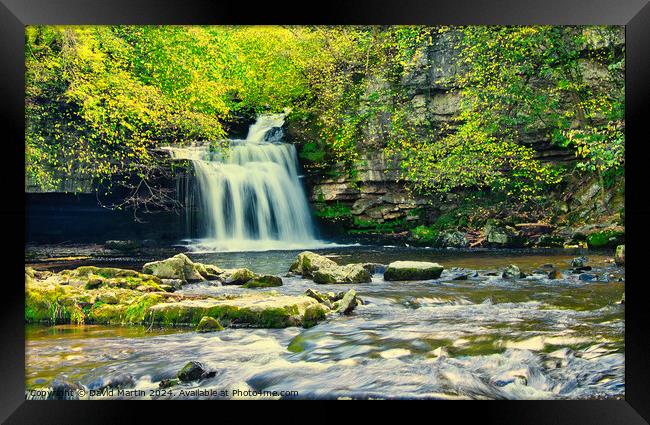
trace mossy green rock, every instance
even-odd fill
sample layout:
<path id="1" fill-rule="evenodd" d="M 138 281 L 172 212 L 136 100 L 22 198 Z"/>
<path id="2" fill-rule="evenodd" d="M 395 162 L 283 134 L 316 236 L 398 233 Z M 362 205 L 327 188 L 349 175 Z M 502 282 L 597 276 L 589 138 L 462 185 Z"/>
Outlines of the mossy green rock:
<path id="1" fill-rule="evenodd" d="M 342 314 L 349 315 L 354 309 L 358 305 L 357 301 L 356 292 L 353 288 L 345 294 L 341 300 L 337 302 L 338 304 L 337 311 Z"/>
<path id="2" fill-rule="evenodd" d="M 322 284 L 349 283 L 366 283 L 371 282 L 372 278 L 371 275 L 362 264 L 350 264 L 343 266 L 333 266 L 326 268 L 322 268 L 313 273 L 313 279 L 315 283 Z"/>
<path id="3" fill-rule="evenodd" d="M 299 254 L 297 258 L 290 267 L 289 271 L 306 277 L 312 277 L 314 272 L 324 268 L 338 267 L 338 264 L 328 258 L 309 251 L 306 251 Z"/>
<path id="4" fill-rule="evenodd" d="M 197 332 L 204 333 L 209 332 L 220 331 L 224 329 L 222 325 L 220 324 L 218 320 L 208 316 L 204 316 L 200 321 L 196 328 Z"/>
<path id="5" fill-rule="evenodd" d="M 523 278 L 526 276 L 520 270 L 518 266 L 511 264 L 502 272 L 502 277 L 505 279 L 516 279 Z"/>
<path id="6" fill-rule="evenodd" d="M 290 296 L 271 293 L 256 293 L 228 298 L 185 299 L 178 302 L 164 303 L 152 306 L 149 310 L 151 316 L 149 320 L 153 323 L 167 326 L 190 325 L 195 325 L 205 316 L 215 318 L 221 323 L 227 326 L 256 327 L 265 328 L 280 328 L 302 325 L 305 313 L 309 306 L 317 304 L 315 299 L 305 296 Z"/>
<path id="7" fill-rule="evenodd" d="M 269 275 L 266 275 L 250 280 L 243 285 L 244 288 L 261 288 L 282 286 L 283 283 L 281 278 L 276 276 Z"/>
<path id="8" fill-rule="evenodd" d="M 72 284 L 66 283 L 73 273 L 65 271 L 42 280 L 30 278 L 26 273 L 25 294 L 25 319 L 27 323 L 42 322 L 53 324 L 60 323 L 91 324 L 144 324 L 149 326 L 156 324 L 167 326 L 197 326 L 206 316 L 228 326 L 279 328 L 303 325 L 308 307 L 318 304 L 316 300 L 305 295 L 295 296 L 280 295 L 275 292 L 262 292 L 233 295 L 212 296 L 180 295 L 161 292 L 143 292 L 143 288 L 149 291 L 150 287 L 140 286 L 134 289 L 102 286 L 88 290 L 82 283 Z M 321 316 L 312 311 L 307 316 L 309 323 L 320 320 Z"/>
<path id="9" fill-rule="evenodd" d="M 616 247 L 615 258 L 615 263 L 620 266 L 624 266 L 625 264 L 625 245 L 620 245 Z"/>
<path id="10" fill-rule="evenodd" d="M 199 271 L 196 264 L 191 261 L 186 255 L 181 253 L 164 260 L 148 263 L 143 266 L 143 273 L 151 274 L 162 279 L 180 279 L 189 282 L 207 280 Z M 205 267 L 198 266 L 201 270 L 205 272 Z"/>
<path id="11" fill-rule="evenodd" d="M 188 382 L 198 380 L 202 378 L 207 372 L 204 366 L 200 362 L 194 361 L 190 361 L 178 372 L 177 376 L 180 381 L 184 382 Z"/>
<path id="12" fill-rule="evenodd" d="M 424 280 L 435 279 L 439 278 L 444 268 L 444 267 L 437 263 L 412 261 L 397 261 L 389 264 L 384 273 L 384 280 L 389 281 L 403 281 Z"/>
<path id="13" fill-rule="evenodd" d="M 242 285 L 252 280 L 261 277 L 256 274 L 250 270 L 246 268 L 237 269 L 226 271 L 227 276 L 224 282 L 225 285 Z"/>
<path id="14" fill-rule="evenodd" d="M 316 300 L 320 303 L 325 305 L 329 308 L 331 308 L 331 301 L 335 296 L 333 293 L 331 298 L 328 294 L 324 294 L 318 291 L 317 291 L 310 288 L 305 291 L 305 295 L 315 299 Z"/>
<path id="15" fill-rule="evenodd" d="M 303 327 L 308 328 L 312 327 L 322 321 L 326 319 L 326 316 L 330 309 L 322 304 L 316 304 L 308 307 L 305 312 L 303 322 Z"/>

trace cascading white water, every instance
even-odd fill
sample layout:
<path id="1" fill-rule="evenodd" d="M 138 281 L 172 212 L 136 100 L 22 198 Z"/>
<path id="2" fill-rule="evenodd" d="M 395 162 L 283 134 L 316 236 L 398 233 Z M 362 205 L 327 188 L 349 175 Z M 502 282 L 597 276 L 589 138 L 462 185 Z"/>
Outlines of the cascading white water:
<path id="1" fill-rule="evenodd" d="M 262 115 L 250 128 L 246 140 L 229 140 L 229 148 L 224 154 L 212 152 L 207 144 L 178 148 L 168 148 L 173 158 L 191 160 L 194 168 L 199 194 L 199 205 L 203 219 L 202 227 L 205 233 L 200 241 L 193 247 L 197 250 L 247 250 L 298 249 L 322 245 L 315 239 L 313 225 L 307 201 L 298 176 L 296 150 L 293 145 L 279 142 L 282 137 L 283 114 Z"/>

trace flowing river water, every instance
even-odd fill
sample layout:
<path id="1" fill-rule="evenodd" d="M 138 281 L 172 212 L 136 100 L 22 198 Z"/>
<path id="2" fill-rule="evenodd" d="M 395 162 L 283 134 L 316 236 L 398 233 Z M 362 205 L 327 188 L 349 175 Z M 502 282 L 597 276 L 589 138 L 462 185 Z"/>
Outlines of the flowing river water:
<path id="1" fill-rule="evenodd" d="M 56 380 L 80 384 L 88 391 L 119 381 L 123 387 L 142 391 L 137 398 L 422 398 L 535 399 L 618 398 L 624 396 L 624 304 L 619 303 L 624 293 L 624 270 L 609 262 L 609 256 L 589 254 L 590 280 L 570 270 L 571 255 L 507 252 L 357 247 L 341 247 L 318 251 L 342 263 L 369 261 L 385 264 L 398 259 L 437 261 L 446 267 L 440 279 L 416 282 L 384 282 L 380 273 L 375 275 L 371 284 L 317 285 L 306 279 L 284 276 L 299 251 L 198 254 L 189 254 L 193 260 L 225 267 L 248 267 L 255 271 L 283 276 L 284 285 L 273 289 L 286 294 L 302 294 L 307 288 L 337 292 L 354 288 L 366 304 L 356 308 L 351 316 L 334 316 L 312 328 L 260 329 L 226 329 L 222 332 L 199 334 L 190 329 L 61 325 L 57 326 L 30 325 L 26 327 L 26 385 L 28 389 L 46 387 Z M 158 382 L 172 377 L 190 360 L 200 361 L 217 374 L 211 378 L 160 391 Z M 255 291 L 237 286 L 187 285 L 180 293 L 222 294 Z M 530 276 L 522 280 L 501 279 L 500 270 L 514 263 Z M 119 266 L 138 268 L 145 259 L 115 259 Z M 565 275 L 562 279 L 550 280 L 545 276 L 551 263 Z M 90 398 L 133 398 L 133 393 L 104 394 Z M 467 280 L 453 280 L 461 274 L 467 275 Z"/>

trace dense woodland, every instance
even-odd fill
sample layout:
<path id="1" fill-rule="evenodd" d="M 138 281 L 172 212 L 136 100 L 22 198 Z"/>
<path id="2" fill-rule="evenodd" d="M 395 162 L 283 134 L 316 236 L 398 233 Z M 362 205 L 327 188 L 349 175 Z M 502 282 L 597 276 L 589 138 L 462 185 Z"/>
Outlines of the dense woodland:
<path id="1" fill-rule="evenodd" d="M 86 177 L 104 188 L 122 184 L 134 191 L 133 199 L 164 197 L 154 184 L 162 169 L 155 147 L 201 140 L 214 144 L 215 149 L 226 149 L 222 142 L 236 124 L 266 112 L 288 112 L 292 122 L 308 123 L 312 140 L 304 140 L 299 156 L 311 167 L 354 173 L 354 165 L 366 147 L 361 133 L 378 117 L 387 117 L 388 125 L 382 126 L 380 148 L 387 157 L 400 157 L 403 181 L 416 193 L 443 193 L 462 189 L 489 190 L 521 205 L 535 205 L 574 170 L 593 175 L 604 187 L 622 176 L 624 164 L 624 44 L 620 43 L 621 28 L 557 26 L 387 27 L 249 27 L 117 26 L 69 27 L 31 26 L 26 29 L 26 178 L 43 189 L 54 188 L 67 176 Z M 401 82 L 436 38 L 450 32 L 456 34 L 460 70 L 449 83 L 461 88 L 461 112 L 443 126 L 413 126 Z M 532 148 L 520 142 L 525 133 L 540 132 L 556 146 L 572 150 L 577 160 L 569 165 L 539 162 Z M 595 84 L 592 70 L 583 66 L 585 58 L 603 65 Z M 378 78 L 387 83 L 373 91 L 370 82 Z"/>

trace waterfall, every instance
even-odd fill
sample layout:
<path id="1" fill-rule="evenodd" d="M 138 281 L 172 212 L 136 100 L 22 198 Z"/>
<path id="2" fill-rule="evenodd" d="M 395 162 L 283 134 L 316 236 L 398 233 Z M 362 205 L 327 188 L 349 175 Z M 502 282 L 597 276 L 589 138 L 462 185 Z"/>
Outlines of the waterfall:
<path id="1" fill-rule="evenodd" d="M 296 249 L 315 247 L 321 243 L 315 239 L 314 228 L 306 197 L 299 178 L 296 149 L 292 144 L 282 143 L 284 114 L 261 115 L 251 127 L 245 140 L 229 140 L 226 152 L 210 149 L 210 144 L 196 144 L 186 147 L 166 147 L 173 158 L 190 160 L 194 168 L 198 198 L 195 202 L 200 211 L 200 225 L 202 236 L 193 246 L 198 250 L 243 250 Z"/>

